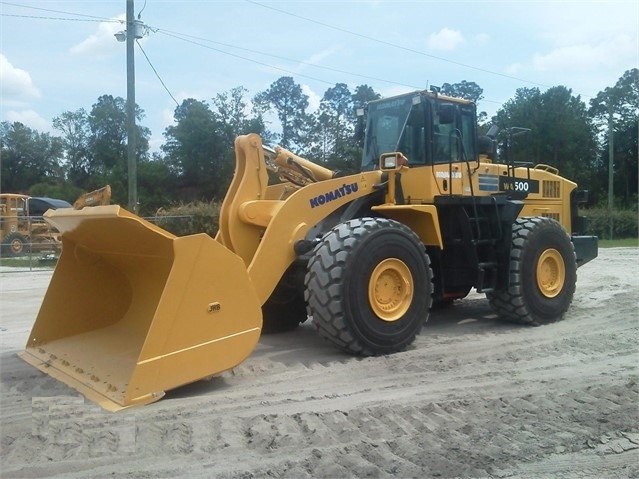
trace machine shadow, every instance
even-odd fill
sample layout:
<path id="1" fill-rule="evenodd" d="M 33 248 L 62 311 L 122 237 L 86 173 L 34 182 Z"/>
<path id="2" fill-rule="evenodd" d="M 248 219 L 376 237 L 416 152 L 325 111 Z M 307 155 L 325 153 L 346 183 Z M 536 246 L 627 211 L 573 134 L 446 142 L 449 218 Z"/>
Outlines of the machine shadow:
<path id="1" fill-rule="evenodd" d="M 363 358 L 341 351 L 319 336 L 310 318 L 294 330 L 286 333 L 263 335 L 252 355 L 236 368 L 255 367 L 259 370 L 262 365 L 275 363 L 274 366 L 317 368 L 327 367 L 332 363 L 343 363 L 362 360 Z M 466 335 L 499 334 L 507 333 L 525 327 L 499 319 L 493 311 L 484 295 L 473 292 L 466 298 L 448 305 L 435 307 L 431 310 L 428 321 L 418 337 L 419 345 L 411 345 L 410 350 L 428 343 L 428 336 L 439 337 L 457 337 Z M 189 384 L 167 392 L 164 400 L 203 396 L 238 386 L 223 375 Z"/>

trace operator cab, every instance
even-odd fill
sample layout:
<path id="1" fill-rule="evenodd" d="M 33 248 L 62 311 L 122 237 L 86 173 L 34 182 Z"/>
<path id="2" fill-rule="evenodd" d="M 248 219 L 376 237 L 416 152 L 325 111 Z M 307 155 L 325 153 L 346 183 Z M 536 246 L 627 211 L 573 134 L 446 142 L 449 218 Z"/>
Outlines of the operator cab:
<path id="1" fill-rule="evenodd" d="M 419 91 L 400 96 L 369 102 L 363 156 L 361 168 L 363 172 L 377 169 L 381 154 L 400 151 L 408 158 L 409 166 L 414 167 L 463 161 L 477 161 L 476 129 L 476 107 L 471 101 L 453 98 L 425 91 Z"/>

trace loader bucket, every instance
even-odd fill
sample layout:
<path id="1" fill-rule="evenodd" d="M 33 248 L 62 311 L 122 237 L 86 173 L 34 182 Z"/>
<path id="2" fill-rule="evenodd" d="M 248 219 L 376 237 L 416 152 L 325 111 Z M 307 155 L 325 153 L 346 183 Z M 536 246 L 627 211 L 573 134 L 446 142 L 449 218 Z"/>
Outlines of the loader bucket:
<path id="1" fill-rule="evenodd" d="M 259 338 L 262 324 L 261 307 L 242 259 L 205 234 L 177 237 L 115 205 L 86 208 L 82 210 L 62 209 L 46 212 L 45 219 L 62 232 L 63 249 L 25 349 L 20 355 L 27 362 L 79 391 L 95 402 L 110 410 L 156 401 L 169 389 L 220 373 L 237 365 L 251 353 Z"/>

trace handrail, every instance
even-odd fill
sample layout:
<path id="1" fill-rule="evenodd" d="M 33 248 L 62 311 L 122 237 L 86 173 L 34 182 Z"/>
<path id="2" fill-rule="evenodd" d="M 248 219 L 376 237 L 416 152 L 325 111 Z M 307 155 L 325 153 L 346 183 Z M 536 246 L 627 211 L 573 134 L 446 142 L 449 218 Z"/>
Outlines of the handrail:
<path id="1" fill-rule="evenodd" d="M 560 174 L 558 168 L 549 165 L 543 164 L 538 164 L 533 167 L 535 168 L 533 169 L 546 171 L 556 175 Z"/>

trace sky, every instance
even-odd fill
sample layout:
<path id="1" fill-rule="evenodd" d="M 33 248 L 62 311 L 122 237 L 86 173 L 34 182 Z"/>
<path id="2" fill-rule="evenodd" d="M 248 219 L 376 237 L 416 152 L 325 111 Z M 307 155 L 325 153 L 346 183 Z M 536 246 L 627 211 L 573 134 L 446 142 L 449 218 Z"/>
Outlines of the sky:
<path id="1" fill-rule="evenodd" d="M 553 86 L 564 85 L 586 102 L 607 87 L 613 86 L 626 70 L 639 67 L 639 3 L 635 1 L 484 1 L 310 0 L 306 1 L 238 0 L 182 1 L 134 0 L 134 12 L 146 28 L 135 49 L 136 103 L 146 112 L 141 124 L 151 129 L 151 149 L 156 152 L 164 141 L 163 132 L 172 123 L 176 105 L 188 97 L 209 102 L 217 95 L 241 86 L 247 90 L 247 100 L 283 76 L 291 76 L 309 97 L 310 109 L 316 108 L 325 91 L 337 83 L 346 83 L 353 93 L 358 85 L 367 84 L 384 97 L 464 80 L 477 83 L 485 91 L 477 109 L 492 115 L 521 88 L 539 88 L 542 92 Z M 38 131 L 59 134 L 52 126 L 52 119 L 66 111 L 89 110 L 102 94 L 126 97 L 126 46 L 116 40 L 114 34 L 125 29 L 126 1 L 0 1 L 0 121 L 18 121 Z"/>

